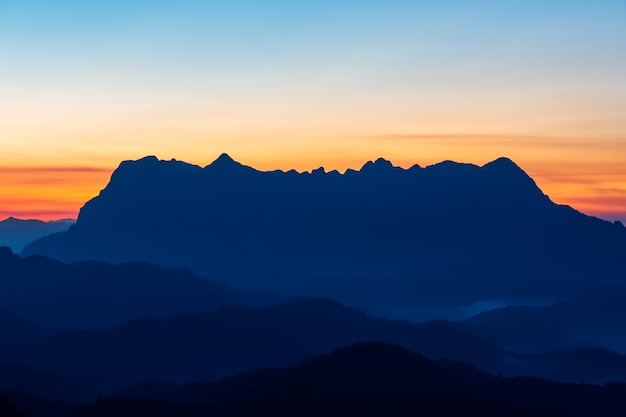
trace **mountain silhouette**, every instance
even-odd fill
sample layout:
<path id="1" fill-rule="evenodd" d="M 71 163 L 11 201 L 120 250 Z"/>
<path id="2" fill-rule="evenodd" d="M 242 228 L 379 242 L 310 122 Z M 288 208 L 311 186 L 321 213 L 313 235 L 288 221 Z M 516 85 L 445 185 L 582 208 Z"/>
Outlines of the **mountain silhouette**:
<path id="1" fill-rule="evenodd" d="M 509 349 L 516 345 L 523 349 L 540 333 L 551 334 L 576 343 L 580 347 L 599 347 L 626 353 L 626 323 L 624 319 L 626 315 L 626 298 L 617 292 L 614 296 L 594 297 L 588 297 L 561 302 L 546 306 L 512 306 L 499 308 L 486 311 L 464 320 L 464 324 L 481 328 L 485 331 L 473 333 L 480 337 L 485 337 L 492 342 Z M 496 338 L 488 337 L 486 329 L 491 329 L 491 334 L 497 333 L 497 329 L 521 336 L 526 335 L 526 341 L 520 338 L 516 341 L 510 339 L 510 344 L 505 342 L 501 343 Z"/>
<path id="2" fill-rule="evenodd" d="M 603 382 L 626 379 L 626 357 L 601 351 L 584 351 L 567 354 L 521 355 L 507 352 L 465 332 L 457 326 L 442 322 L 414 323 L 376 318 L 328 299 L 297 298 L 271 307 L 224 307 L 214 311 L 163 318 L 137 320 L 121 326 L 106 329 L 67 331 L 0 347 L 0 357 L 4 362 L 21 364 L 66 378 L 82 386 L 83 391 L 69 390 L 64 400 L 84 400 L 84 392 L 106 395 L 125 386 L 152 380 L 171 381 L 179 383 L 201 380 L 214 380 L 257 368 L 284 366 L 298 361 L 305 357 L 329 351 L 338 346 L 371 341 L 399 344 L 435 360 L 449 358 L 470 363 L 484 370 L 505 375 L 529 375 L 569 381 Z M 40 396 L 60 399 L 54 389 L 48 396 L 39 391 Z M 35 378 L 33 385 L 40 380 Z"/>
<path id="3" fill-rule="evenodd" d="M 472 415 L 491 416 L 501 415 L 522 416 L 566 416 L 570 414 L 551 405 L 537 404 L 515 404 L 476 392 L 438 364 L 398 346 L 376 343 L 363 343 L 336 349 L 327 354 L 310 358 L 285 369 L 250 373 L 216 383 L 199 383 L 178 387 L 159 386 L 160 397 L 156 397 L 145 387 L 128 391 L 120 396 L 139 394 L 151 399 L 110 399 L 99 401 L 79 411 L 77 416 L 124 415 L 177 415 L 181 416 L 210 415 L 285 415 L 313 416 L 326 415 L 335 416 L 354 415 L 377 416 L 385 415 L 402 416 L 417 415 L 440 416 Z M 184 403 L 176 400 L 180 393 L 187 397 Z M 229 392 L 229 396 L 220 398 L 216 393 Z"/>
<path id="4" fill-rule="evenodd" d="M 28 320 L 10 313 L 0 310 L 0 346 L 8 341 L 13 341 L 23 339 L 31 339 L 51 333 L 49 330 L 34 324 Z"/>
<path id="5" fill-rule="evenodd" d="M 11 247 L 14 252 L 21 252 L 25 245 L 37 239 L 50 234 L 65 231 L 76 222 L 74 219 L 67 219 L 45 222 L 38 220 L 24 220 L 10 217 L 0 222 L 0 246 L 6 246 Z"/>
<path id="6" fill-rule="evenodd" d="M 4 310 L 22 317 L 27 317 L 35 323 L 54 328 L 85 328 L 111 326 L 144 317 L 162 317 L 182 313 L 213 309 L 228 304 L 243 304 L 240 294 L 223 283 L 208 280 L 183 269 L 172 269 L 142 262 L 113 265 L 95 261 L 78 262 L 70 265 L 38 255 L 24 259 L 14 254 L 6 247 L 0 247 L 0 304 Z M 18 337 L 20 332 L 33 334 L 37 331 L 9 315 L 0 317 L 0 334 Z"/>
<path id="7" fill-rule="evenodd" d="M 249 372 L 214 382 L 196 382 L 178 385 L 162 382 L 149 382 L 130 387 L 113 395 L 117 399 L 152 401 L 174 404 L 202 404 L 241 403 L 243 399 L 257 398 L 266 403 L 281 402 L 273 394 L 292 402 L 303 401 L 302 396 L 314 395 L 321 400 L 326 395 L 337 395 L 352 391 L 359 384 L 368 385 L 385 384 L 385 388 L 367 394 L 379 398 L 386 395 L 395 396 L 398 406 L 406 400 L 401 390 L 396 390 L 399 384 L 407 391 L 406 396 L 415 399 L 419 394 L 411 393 L 411 384 L 421 384 L 421 389 L 414 390 L 424 395 L 432 395 L 431 401 L 437 398 L 444 392 L 461 392 L 481 398 L 481 402 L 512 405 L 520 411 L 527 407 L 539 412 L 537 404 L 547 408 L 548 416 L 566 412 L 578 416 L 622 416 L 626 409 L 623 398 L 626 393 L 626 384 L 615 383 L 604 385 L 561 383 L 537 378 L 519 377 L 505 378 L 487 374 L 465 363 L 448 360 L 433 362 L 398 346 L 372 343 L 365 343 L 334 350 L 331 354 L 305 360 L 285 369 L 264 369 Z M 306 394 L 301 393 L 298 384 L 308 378 Z M 332 375 L 334 379 L 330 381 L 320 381 L 323 377 Z M 367 389 L 361 386 L 361 398 L 368 397 L 364 393 Z M 353 400 L 357 404 L 363 404 L 365 400 Z"/>
<path id="8" fill-rule="evenodd" d="M 372 340 L 402 344 L 435 358 L 450 357 L 498 369 L 505 353 L 480 340 L 444 325 L 413 325 L 407 322 L 374 318 L 360 311 L 346 307 L 330 299 L 299 298 L 269 307 L 224 307 L 213 311 L 175 316 L 161 319 L 140 319 L 121 326 L 104 329 L 68 331 L 8 346 L 0 350 L 0 356 L 4 362 L 24 364 L 34 368 L 65 375 L 83 375 L 84 384 L 103 386 L 102 381 L 109 382 L 112 388 L 152 379 L 169 380 L 179 382 L 220 378 L 259 367 L 283 366 L 308 356 L 325 352 L 339 346 Z"/>
<path id="9" fill-rule="evenodd" d="M 14 405 L 4 398 L 0 396 L 0 414 L 4 417 L 25 417 L 24 414 L 20 413 L 16 407 Z"/>
<path id="10" fill-rule="evenodd" d="M 42 371 L 24 365 L 8 364 L 0 364 L 0 393 L 23 393 L 33 396 L 47 399 L 48 400 L 88 400 L 93 398 L 97 393 L 97 391 L 92 391 L 68 377 L 50 372 Z"/>
<path id="11" fill-rule="evenodd" d="M 299 388 L 293 386 L 295 380 L 306 378 L 303 374 L 315 372 L 315 379 L 326 373 L 340 376 L 322 389 L 314 383 L 307 393 L 335 390 L 335 394 L 345 391 L 337 385 L 351 385 L 356 378 L 361 382 L 385 383 L 389 390 L 396 386 L 392 382 L 421 383 L 431 390 L 446 387 L 446 391 L 464 388 L 474 394 L 483 395 L 482 400 L 495 399 L 497 403 L 526 407 L 542 405 L 557 415 L 559 409 L 577 416 L 622 416 L 626 409 L 623 398 L 626 393 L 626 384 L 615 383 L 604 385 L 561 383 L 538 378 L 518 377 L 504 378 L 485 373 L 466 363 L 448 360 L 430 361 L 397 346 L 371 343 L 366 343 L 335 350 L 332 354 L 303 361 L 285 369 L 265 369 L 253 371 L 214 382 L 196 382 L 178 385 L 164 382 L 148 382 L 127 388 L 113 395 L 117 399 L 152 401 L 179 404 L 216 404 L 237 402 L 255 395 L 268 396 L 267 391 L 278 391 L 288 398 L 295 398 L 288 394 Z M 376 396 L 383 395 L 383 390 L 372 395 Z M 402 397 L 397 391 L 392 394 Z M 435 398 L 441 393 L 434 392 Z"/>
<path id="12" fill-rule="evenodd" d="M 22 255 L 41 254 L 69 262 L 95 259 L 110 262 L 141 260 L 168 266 L 183 266 L 205 276 L 225 280 L 237 288 L 276 290 L 284 295 L 331 296 L 347 303 L 398 316 L 417 318 L 460 316 L 461 308 L 480 301 L 544 298 L 559 299 L 595 292 L 624 292 L 626 230 L 611 223 L 581 214 L 570 207 L 554 204 L 522 169 L 509 159 L 502 157 L 481 167 L 448 161 L 426 167 L 398 168 L 382 158 L 365 164 L 360 170 L 298 172 L 291 170 L 262 172 L 238 163 L 225 154 L 204 168 L 175 160 L 162 161 L 153 156 L 121 163 L 100 195 L 83 205 L 76 223 L 70 230 L 44 237 L 26 246 Z"/>

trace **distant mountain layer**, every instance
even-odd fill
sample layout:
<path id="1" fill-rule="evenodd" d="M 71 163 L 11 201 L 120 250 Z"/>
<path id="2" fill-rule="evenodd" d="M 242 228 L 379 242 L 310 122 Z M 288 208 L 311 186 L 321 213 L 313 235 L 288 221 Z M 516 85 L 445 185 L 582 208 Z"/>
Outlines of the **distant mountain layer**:
<path id="1" fill-rule="evenodd" d="M 0 346 L 1 362 L 20 364 L 46 372 L 35 372 L 19 368 L 10 368 L 12 373 L 0 373 L 0 388 L 16 386 L 17 379 L 40 395 L 55 399 L 84 399 L 85 393 L 105 395 L 129 385 L 151 380 L 172 381 L 179 383 L 201 380 L 213 380 L 257 368 L 285 366 L 309 356 L 323 353 L 339 346 L 371 341 L 399 344 L 433 359 L 449 358 L 474 364 L 481 369 L 505 375 L 527 375 L 567 381 L 607 382 L 626 379 L 626 357 L 599 350 L 579 351 L 569 354 L 523 355 L 506 352 L 469 334 L 457 325 L 440 322 L 418 324 L 375 318 L 327 299 L 293 299 L 273 307 L 226 307 L 210 312 L 182 315 L 161 319 L 146 319 L 107 329 L 68 331 Z M 50 386 L 49 381 L 66 381 L 58 386 Z M 77 390 L 73 384 L 79 384 L 83 389 Z"/>
<path id="2" fill-rule="evenodd" d="M 480 330 L 475 333 L 479 337 L 488 333 L 487 339 L 509 349 L 517 350 L 516 345 L 520 349 L 527 349 L 533 345 L 533 340 L 537 340 L 540 334 L 557 334 L 577 343 L 579 346 L 600 347 L 620 352 L 626 354 L 626 299 L 623 295 L 618 294 L 614 296 L 595 299 L 591 296 L 581 300 L 573 300 L 540 307 L 516 306 L 495 309 L 481 313 L 465 320 L 465 324 L 476 326 Z M 499 333 L 499 337 L 494 337 Z"/>
<path id="3" fill-rule="evenodd" d="M 591 292 L 625 293 L 626 230 L 622 226 L 584 215 L 571 208 L 554 204 L 524 171 L 509 159 L 500 158 L 481 167 L 447 161 L 424 168 L 416 165 L 408 169 L 397 168 L 383 158 L 366 164 L 359 170 L 325 172 L 323 168 L 306 173 L 276 171 L 262 172 L 238 163 L 225 154 L 204 168 L 173 160 L 164 162 L 152 157 L 121 163 L 105 189 L 81 209 L 77 223 L 70 230 L 37 240 L 24 249 L 24 255 L 41 254 L 67 261 L 94 259 L 115 262 L 142 260 L 173 266 L 179 266 L 247 288 L 278 290 L 285 294 L 329 295 L 351 304 L 411 317 L 454 315 L 455 307 L 461 308 L 477 302 L 521 298 L 561 299 Z"/>
<path id="4" fill-rule="evenodd" d="M 6 247 L 0 247 L 0 306 L 7 312 L 14 314 L 0 314 L 0 335 L 5 334 L 6 338 L 0 340 L 0 345 L 13 339 L 37 334 L 38 329 L 14 316 L 27 317 L 35 323 L 55 328 L 85 328 L 111 326 L 142 317 L 160 317 L 187 312 L 211 310 L 224 305 L 241 304 L 240 294 L 229 288 L 226 284 L 208 280 L 183 269 L 172 269 L 142 262 L 113 265 L 95 261 L 78 262 L 70 265 L 41 256 L 33 256 L 23 259 Z"/>
<path id="5" fill-rule="evenodd" d="M 54 221 L 45 222 L 38 220 L 23 220 L 10 217 L 0 222 L 0 246 L 6 246 L 11 247 L 13 251 L 18 253 L 22 251 L 23 247 L 29 243 L 44 236 L 54 233 L 66 231 L 69 227 L 75 223 L 75 219 L 65 219 Z"/>

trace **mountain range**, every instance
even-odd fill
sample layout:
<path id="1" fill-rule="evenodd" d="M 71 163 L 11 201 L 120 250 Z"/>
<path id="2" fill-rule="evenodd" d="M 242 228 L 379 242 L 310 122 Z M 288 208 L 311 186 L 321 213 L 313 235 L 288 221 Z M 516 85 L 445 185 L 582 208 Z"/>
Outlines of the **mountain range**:
<path id="1" fill-rule="evenodd" d="M 482 415 L 528 415 L 623 416 L 622 398 L 626 379 L 625 303 L 626 297 L 626 231 L 620 222 L 611 223 L 552 202 L 517 164 L 503 157 L 482 166 L 447 161 L 427 167 L 400 168 L 380 158 L 355 171 L 255 171 L 224 154 L 206 167 L 148 157 L 122 163 L 99 195 L 84 205 L 74 226 L 37 238 L 18 255 L 10 247 L 0 247 L 0 412 L 18 414 L 7 399 L 29 417 L 132 415 L 238 415 L 261 411 L 276 415 L 403 414 L 453 415 L 471 410 Z M 10 218 L 3 224 L 30 225 Z"/>
<path id="2" fill-rule="evenodd" d="M 0 246 L 7 246 L 17 253 L 21 252 L 24 246 L 37 239 L 52 233 L 66 231 L 69 227 L 75 223 L 75 219 L 64 219 L 46 222 L 39 220 L 26 220 L 10 217 L 0 222 Z"/>
<path id="3" fill-rule="evenodd" d="M 521 168 L 505 157 L 481 166 L 447 161 L 427 167 L 400 168 L 383 159 L 368 162 L 359 170 L 325 172 L 323 168 L 307 172 L 259 171 L 239 163 L 225 154 L 204 168 L 174 160 L 164 162 L 154 157 L 122 162 L 100 194 L 82 207 L 76 224 L 68 230 L 42 238 L 26 246 L 22 255 L 41 254 L 68 262 L 92 259 L 116 263 L 141 260 L 168 266 L 185 267 L 201 275 L 225 281 L 237 288 L 276 291 L 285 296 L 299 295 L 330 296 L 348 304 L 390 316 L 415 318 L 461 318 L 473 306 L 493 302 L 506 305 L 524 300 L 549 303 L 583 295 L 626 294 L 624 254 L 626 250 L 626 230 L 620 225 L 582 214 L 571 208 L 553 203 Z"/>
<path id="4" fill-rule="evenodd" d="M 340 346 L 373 341 L 402 345 L 433 360 L 451 359 L 468 363 L 484 371 L 507 376 L 524 375 L 571 382 L 604 383 L 612 381 L 626 381 L 626 357 L 602 350 L 576 350 L 570 353 L 521 354 L 507 351 L 471 333 L 477 329 L 457 323 L 439 322 L 412 323 L 373 317 L 329 299 L 297 298 L 273 306 L 257 307 L 227 306 L 216 310 L 157 319 L 141 319 L 119 326 L 103 329 L 57 331 L 35 337 L 18 339 L 0 344 L 0 392 L 24 392 L 51 400 L 89 401 L 134 384 L 155 380 L 179 383 L 215 380 L 258 368 L 283 367 L 310 356 L 322 354 Z"/>

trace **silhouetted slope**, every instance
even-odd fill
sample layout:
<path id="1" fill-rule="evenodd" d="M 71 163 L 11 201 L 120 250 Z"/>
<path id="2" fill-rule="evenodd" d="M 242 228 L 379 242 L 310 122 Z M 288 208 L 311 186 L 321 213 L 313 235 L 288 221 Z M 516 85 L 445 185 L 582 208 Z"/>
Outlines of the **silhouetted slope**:
<path id="1" fill-rule="evenodd" d="M 38 220 L 23 220 L 10 217 L 0 222 L 0 246 L 6 246 L 11 247 L 14 252 L 19 252 L 29 243 L 44 236 L 54 233 L 66 231 L 76 221 L 72 219 L 67 219 L 55 221 L 45 222 Z"/>
<path id="2" fill-rule="evenodd" d="M 570 341 L 570 345 L 574 344 L 580 347 L 600 347 L 626 353 L 626 299 L 620 292 L 608 297 L 591 297 L 539 307 L 519 306 L 494 309 L 479 314 L 465 320 L 465 324 L 485 328 L 506 330 L 508 333 L 521 335 L 528 334 L 532 342 L 533 334 L 552 333 Z M 496 338 L 490 338 L 485 331 L 482 335 L 487 337 L 498 345 L 504 346 L 508 343 L 499 343 Z M 525 343 L 522 339 L 509 345 L 518 345 L 521 349 Z M 480 337 L 481 332 L 473 332 Z"/>
<path id="3" fill-rule="evenodd" d="M 380 310 L 411 314 L 410 307 L 420 304 L 423 316 L 429 306 L 459 306 L 482 300 L 537 297 L 558 298 L 594 291 L 624 291 L 622 279 L 626 272 L 622 258 L 626 250 L 626 230 L 604 221 L 583 215 L 566 206 L 555 205 L 517 165 L 503 157 L 481 167 L 448 161 L 424 168 L 417 166 L 404 170 L 382 159 L 366 163 L 360 171 L 349 170 L 344 174 L 316 170 L 311 173 L 273 171 L 260 172 L 223 156 L 205 168 L 176 161 L 160 161 L 154 157 L 122 162 L 105 189 L 82 208 L 76 225 L 66 232 L 40 239 L 25 248 L 24 254 L 42 254 L 68 261 L 92 259 L 119 262 L 139 259 L 168 265 L 185 266 L 208 276 L 227 279 L 232 284 L 257 289 L 271 288 L 289 294 L 329 295 L 349 303 L 372 306 Z"/>
<path id="4" fill-rule="evenodd" d="M 24 415 L 19 412 L 15 407 L 15 406 L 8 401 L 4 398 L 0 396 L 0 416 L 5 417 L 24 417 Z"/>
<path id="5" fill-rule="evenodd" d="M 84 404 L 66 401 L 50 400 L 21 393 L 13 392 L 4 392 L 0 394 L 3 395 L 25 416 L 30 417 L 72 417 L 77 409 L 85 405 Z"/>
<path id="6" fill-rule="evenodd" d="M 0 345 L 5 343 L 9 340 L 14 340 L 42 336 L 50 333 L 50 331 L 34 324 L 27 320 L 10 313 L 0 310 Z"/>
<path id="7" fill-rule="evenodd" d="M 297 299 L 274 307 L 251 308 L 241 307 L 226 307 L 210 312 L 159 319 L 144 319 L 111 329 L 65 332 L 29 343 L 22 343 L 0 354 L 7 362 L 24 363 L 37 368 L 70 375 L 86 375 L 124 384 L 154 379 L 184 381 L 223 377 L 259 367 L 282 366 L 299 360 L 303 357 L 328 351 L 337 346 L 372 340 L 403 344 L 437 359 L 443 355 L 484 365 L 499 361 L 502 352 L 479 340 L 442 325 L 414 326 L 406 322 L 376 319 L 327 299 Z"/>
<path id="8" fill-rule="evenodd" d="M 582 341 L 565 336 L 558 331 L 544 328 L 524 327 L 519 328 L 503 326 L 486 326 L 468 324 L 464 322 L 448 322 L 449 325 L 457 327 L 464 332 L 487 342 L 504 350 L 521 354 L 539 354 L 553 352 L 570 352 L 575 350 L 590 347 L 589 343 L 582 342 Z"/>
<path id="9" fill-rule="evenodd" d="M 441 360 L 438 364 L 460 382 L 470 387 L 475 391 L 507 403 L 519 405 L 544 404 L 567 411 L 576 416 L 587 416 L 622 417 L 626 412 L 626 405 L 624 401 L 626 394 L 626 384 L 620 383 L 612 383 L 604 385 L 594 385 L 583 383 L 565 383 L 536 378 L 523 377 L 507 378 L 498 377 L 484 373 L 469 365 L 459 362 L 447 360 Z"/>
<path id="10" fill-rule="evenodd" d="M 9 364 L 0 364 L 0 392 L 26 393 L 29 395 L 52 400 L 91 400 L 97 392 L 79 384 L 67 377 L 52 373 L 38 370 L 26 366 Z"/>
<path id="11" fill-rule="evenodd" d="M 215 382 L 199 382 L 177 385 L 161 382 L 146 383 L 131 387 L 115 394 L 115 398 L 190 404 L 197 403 L 219 404 L 257 396 L 269 401 L 267 391 L 279 391 L 294 401 L 296 396 L 286 395 L 294 389 L 294 379 L 302 378 L 303 368 L 306 378 L 314 371 L 314 379 L 324 374 L 335 375 L 335 379 L 329 383 L 324 383 L 322 390 L 333 395 L 343 395 L 346 386 L 352 386 L 355 379 L 360 383 L 388 383 L 392 381 L 405 389 L 412 383 L 421 382 L 427 388 L 418 391 L 424 394 L 430 390 L 437 390 L 442 387 L 455 387 L 482 394 L 484 399 L 489 398 L 499 402 L 516 406 L 549 406 L 552 410 L 561 409 L 578 416 L 609 416 L 622 417 L 626 411 L 624 400 L 626 393 L 626 384 L 609 384 L 604 386 L 584 384 L 569 384 L 528 377 L 504 378 L 490 375 L 462 362 L 443 360 L 434 363 L 396 347 L 367 344 L 337 350 L 331 354 L 307 360 L 285 369 L 265 369 L 246 373 Z M 402 397 L 401 392 L 388 385 L 386 389 L 395 390 L 394 394 Z M 418 395 L 406 393 L 415 399 Z M 315 386 L 313 392 L 321 389 Z"/>
<path id="12" fill-rule="evenodd" d="M 87 387 L 99 386 L 101 394 L 141 381 L 162 380 L 179 382 L 216 379 L 257 368 L 284 366 L 307 356 L 323 353 L 337 347 L 359 342 L 375 341 L 399 344 L 434 359 L 446 357 L 471 363 L 485 370 L 511 375 L 525 374 L 573 380 L 602 381 L 626 378 L 623 356 L 616 356 L 607 361 L 592 358 L 578 363 L 579 357 L 566 355 L 559 358 L 558 366 L 551 366 L 549 356 L 524 356 L 507 353 L 446 323 L 438 322 L 413 325 L 407 322 L 373 318 L 357 310 L 344 307 L 334 301 L 325 299 L 298 299 L 272 307 L 253 308 L 245 307 L 226 307 L 210 312 L 159 319 L 138 320 L 120 327 L 98 330 L 65 332 L 0 350 L 0 356 L 6 362 L 19 363 L 69 376 Z M 588 370 L 595 366 L 594 373 Z"/>
<path id="13" fill-rule="evenodd" d="M 114 265 L 91 261 L 68 265 L 59 261 L 39 256 L 33 256 L 23 259 L 11 253 L 10 248 L 0 248 L 0 305 L 6 310 L 50 327 L 88 327 L 120 324 L 132 319 L 150 316 L 162 317 L 179 313 L 213 309 L 223 305 L 240 303 L 237 293 L 224 284 L 213 282 L 197 276 L 184 269 L 170 269 L 142 262 Z"/>
<path id="14" fill-rule="evenodd" d="M 220 384 L 232 384 L 232 380 L 204 386 L 208 397 L 202 397 L 198 386 L 194 388 L 199 395 L 197 404 L 165 404 L 159 411 L 159 403 L 135 400 L 108 400 L 100 401 L 82 410 L 79 416 L 98 416 L 113 412 L 117 415 L 145 414 L 191 416 L 204 412 L 208 415 L 263 415 L 336 416 L 355 415 L 378 416 L 413 416 L 417 415 L 440 416 L 467 415 L 494 416 L 499 415 L 522 416 L 560 416 L 569 415 L 551 407 L 531 406 L 513 406 L 496 399 L 478 394 L 458 381 L 440 366 L 399 346 L 373 343 L 366 343 L 335 349 L 332 353 L 308 359 L 286 369 L 274 371 L 264 383 L 259 381 L 256 389 L 250 390 L 246 380 L 242 393 L 226 400 L 219 400 L 210 405 L 206 398 L 215 398 L 210 389 L 219 390 Z M 255 375 L 260 380 L 267 376 L 267 372 Z"/>

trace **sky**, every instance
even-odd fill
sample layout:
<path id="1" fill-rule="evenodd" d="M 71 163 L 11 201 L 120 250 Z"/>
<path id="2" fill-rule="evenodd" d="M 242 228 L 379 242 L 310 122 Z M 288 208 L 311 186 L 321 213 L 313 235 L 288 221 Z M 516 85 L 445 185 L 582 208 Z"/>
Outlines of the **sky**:
<path id="1" fill-rule="evenodd" d="M 368 0 L 264 1 L 122 0 L 0 0 L 0 217 L 55 219 L 76 216 L 80 207 L 103 188 L 120 161 L 151 155 L 205 166 L 223 152 L 256 169 L 355 169 L 382 156 L 399 166 L 429 165 L 446 159 L 482 165 L 503 155 L 515 160 L 554 201 L 605 219 L 626 221 L 626 0 L 470 0 L 374 1 Z"/>

